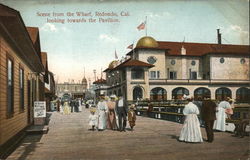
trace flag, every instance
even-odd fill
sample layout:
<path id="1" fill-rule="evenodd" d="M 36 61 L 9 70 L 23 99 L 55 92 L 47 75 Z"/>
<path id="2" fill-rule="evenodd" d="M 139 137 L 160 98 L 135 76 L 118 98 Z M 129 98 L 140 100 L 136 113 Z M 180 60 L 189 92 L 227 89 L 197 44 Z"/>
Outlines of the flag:
<path id="1" fill-rule="evenodd" d="M 115 49 L 115 59 L 118 59 L 117 53 Z"/>
<path id="2" fill-rule="evenodd" d="M 133 44 L 132 44 L 128 46 L 127 49 L 133 49 Z"/>
<path id="3" fill-rule="evenodd" d="M 139 31 L 145 29 L 146 22 L 144 22 L 140 24 L 137 28 Z"/>

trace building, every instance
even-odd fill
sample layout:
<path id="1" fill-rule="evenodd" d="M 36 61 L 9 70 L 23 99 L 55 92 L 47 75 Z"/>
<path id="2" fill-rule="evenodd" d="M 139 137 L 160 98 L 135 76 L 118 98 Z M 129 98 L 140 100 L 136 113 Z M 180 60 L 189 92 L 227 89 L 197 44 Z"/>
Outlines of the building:
<path id="1" fill-rule="evenodd" d="M 26 27 L 19 12 L 0 3 L 0 98 L 0 152 L 1 158 L 5 156 L 5 152 L 8 147 L 16 143 L 16 140 L 22 136 L 26 127 L 33 123 L 33 107 L 34 101 L 39 101 L 44 100 L 44 68 L 41 61 L 41 56 L 39 34 L 38 28 Z M 32 33 L 33 29 L 37 31 L 33 32 Z"/>
<path id="2" fill-rule="evenodd" d="M 123 95 L 129 101 L 140 99 L 149 99 L 155 101 L 161 101 L 181 98 L 184 94 L 193 96 L 196 98 L 199 96 L 209 95 L 213 99 L 221 100 L 226 97 L 231 97 L 237 100 L 237 101 L 250 102 L 250 92 L 249 45 L 239 45 L 221 44 L 220 35 L 218 32 L 218 44 L 202 43 L 175 42 L 157 41 L 151 37 L 143 37 L 137 42 L 136 47 L 129 52 L 126 59 L 121 61 L 112 61 L 109 66 L 104 72 L 106 72 L 107 90 L 108 95 L 114 94 L 119 95 Z"/>
<path id="3" fill-rule="evenodd" d="M 80 83 L 77 83 L 73 81 L 71 82 L 57 83 L 56 86 L 56 94 L 58 97 L 62 97 L 64 95 L 62 94 L 69 93 L 72 97 L 73 99 L 78 98 L 85 98 L 85 94 L 87 87 L 87 79 L 84 77 Z"/>
<path id="4" fill-rule="evenodd" d="M 99 79 L 97 79 L 94 83 L 93 81 L 93 85 L 95 85 L 94 89 L 95 95 L 95 97 L 100 97 L 98 96 L 102 94 L 107 95 L 107 90 L 108 86 L 106 84 L 106 80 L 101 78 Z"/>
<path id="5" fill-rule="evenodd" d="M 53 73 L 49 71 L 48 66 L 48 62 L 47 53 L 45 52 L 41 52 L 42 63 L 45 69 L 44 78 L 44 83 L 45 81 L 44 86 L 45 84 L 44 88 L 44 92 L 46 104 L 46 110 L 49 111 L 50 111 L 50 102 L 56 98 L 55 91 L 55 84 L 54 75 Z"/>

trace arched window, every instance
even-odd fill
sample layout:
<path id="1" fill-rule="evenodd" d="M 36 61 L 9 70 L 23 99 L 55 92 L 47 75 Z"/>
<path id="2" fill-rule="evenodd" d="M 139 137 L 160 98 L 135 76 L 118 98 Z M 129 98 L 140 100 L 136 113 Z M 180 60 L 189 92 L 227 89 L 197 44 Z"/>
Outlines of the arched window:
<path id="1" fill-rule="evenodd" d="M 140 68 L 133 68 L 131 71 L 131 78 L 134 79 L 144 79 L 144 70 Z"/>
<path id="2" fill-rule="evenodd" d="M 118 91 L 118 96 L 122 96 L 122 93 L 120 88 Z"/>
<path id="3" fill-rule="evenodd" d="M 165 89 L 160 87 L 155 87 L 157 88 L 153 88 L 150 93 L 150 99 L 153 100 L 167 100 L 167 93 Z"/>
<path id="4" fill-rule="evenodd" d="M 143 96 L 143 92 L 141 87 L 135 87 L 133 90 L 133 100 L 137 100 L 139 98 L 140 100 Z"/>
<path id="5" fill-rule="evenodd" d="M 230 97 L 231 99 L 232 94 L 230 89 L 223 87 L 222 88 L 218 88 L 216 91 L 215 96 L 216 96 L 216 100 L 220 100 L 219 101 L 223 100 L 228 97 Z"/>
<path id="6" fill-rule="evenodd" d="M 248 102 L 249 104 L 250 100 L 250 89 L 244 88 L 246 87 L 242 87 L 238 89 L 237 88 L 236 94 L 236 98 L 237 102 Z"/>
<path id="7" fill-rule="evenodd" d="M 198 99 L 196 98 L 201 97 L 203 100 L 204 96 L 207 96 L 211 98 L 211 93 L 209 89 L 202 87 L 198 88 L 194 91 L 194 99 Z"/>
<path id="8" fill-rule="evenodd" d="M 184 94 L 187 95 L 189 95 L 189 92 L 186 88 L 180 87 L 176 88 L 172 91 L 172 99 L 181 99 L 182 98 Z"/>

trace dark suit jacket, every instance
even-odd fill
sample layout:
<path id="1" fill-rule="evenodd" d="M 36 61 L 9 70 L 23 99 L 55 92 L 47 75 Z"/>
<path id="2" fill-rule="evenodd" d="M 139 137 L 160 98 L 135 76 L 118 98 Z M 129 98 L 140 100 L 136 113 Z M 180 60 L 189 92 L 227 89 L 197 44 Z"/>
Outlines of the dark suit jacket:
<path id="1" fill-rule="evenodd" d="M 124 106 L 122 107 L 118 107 L 118 104 L 119 100 L 115 102 L 117 103 L 116 104 L 115 109 L 117 113 L 125 112 L 126 115 L 128 111 L 128 108 L 126 100 L 124 98 L 123 103 Z M 119 109 L 120 108 L 122 109 Z"/>
<path id="2" fill-rule="evenodd" d="M 202 103 L 201 112 L 201 116 L 202 120 L 206 121 L 211 120 L 216 120 L 216 107 L 217 107 L 216 103 L 210 100 L 204 100 Z"/>

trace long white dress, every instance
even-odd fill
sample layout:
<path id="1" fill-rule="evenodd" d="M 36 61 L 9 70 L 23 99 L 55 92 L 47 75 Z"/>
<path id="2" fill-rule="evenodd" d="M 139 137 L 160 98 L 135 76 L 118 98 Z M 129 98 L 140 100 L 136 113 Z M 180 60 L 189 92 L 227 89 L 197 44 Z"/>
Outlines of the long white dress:
<path id="1" fill-rule="evenodd" d="M 183 111 L 184 116 L 185 114 L 185 119 L 183 127 L 181 131 L 179 139 L 180 141 L 191 142 L 203 142 L 202 136 L 200 128 L 200 123 L 197 116 L 199 114 L 199 110 L 197 106 L 191 102 L 189 102 L 185 107 Z"/>
<path id="2" fill-rule="evenodd" d="M 106 114 L 108 111 L 108 107 L 106 101 L 99 101 L 97 105 L 97 115 L 99 116 L 98 119 L 98 129 L 101 129 L 102 130 L 106 128 L 107 118 Z"/>
<path id="3" fill-rule="evenodd" d="M 78 101 L 79 105 L 78 107 L 79 109 L 78 108 L 79 112 L 82 112 L 82 107 L 81 100 Z"/>
<path id="4" fill-rule="evenodd" d="M 226 116 L 225 109 L 229 108 L 231 107 L 229 102 L 225 101 L 223 101 L 219 103 L 217 111 L 218 110 L 217 114 L 216 112 L 216 120 L 215 120 L 213 129 L 215 129 L 221 131 L 225 131 L 226 127 L 225 126 L 225 122 Z"/>

